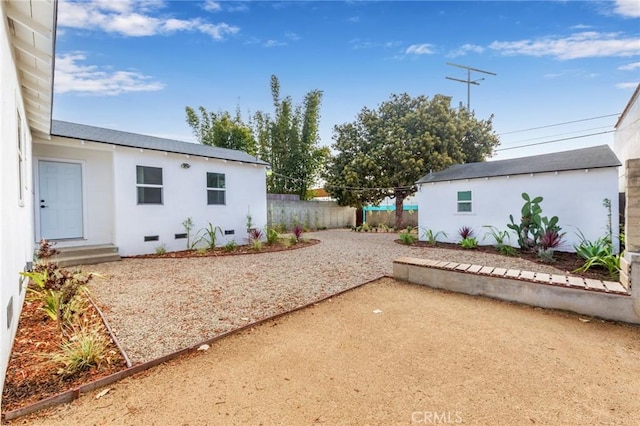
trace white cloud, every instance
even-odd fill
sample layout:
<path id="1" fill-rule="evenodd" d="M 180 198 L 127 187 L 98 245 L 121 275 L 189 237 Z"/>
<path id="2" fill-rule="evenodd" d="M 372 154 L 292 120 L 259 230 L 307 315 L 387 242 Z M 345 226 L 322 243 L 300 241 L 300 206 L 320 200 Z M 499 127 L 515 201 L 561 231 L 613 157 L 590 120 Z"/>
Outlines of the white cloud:
<path id="1" fill-rule="evenodd" d="M 348 18 L 347 21 L 352 23 L 356 23 L 360 22 L 360 17 L 358 16 L 355 16 Z"/>
<path id="2" fill-rule="evenodd" d="M 287 32 L 286 34 L 285 32 L 285 37 L 286 37 L 291 40 L 296 41 L 301 39 L 301 38 L 298 34 L 291 32 Z"/>
<path id="3" fill-rule="evenodd" d="M 457 49 L 452 51 L 447 54 L 448 57 L 453 57 L 464 56 L 470 53 L 477 53 L 479 54 L 484 52 L 485 48 L 481 46 L 472 44 L 465 44 Z"/>
<path id="4" fill-rule="evenodd" d="M 267 40 L 264 44 L 264 47 L 274 47 L 283 46 L 287 45 L 287 43 L 276 40 L 270 39 L 271 40 Z"/>
<path id="5" fill-rule="evenodd" d="M 364 39 L 360 39 L 356 38 L 358 39 L 353 39 L 349 41 L 351 48 L 355 50 L 375 48 L 391 48 L 399 46 L 400 42 L 393 41 L 383 42 L 375 42 L 368 40 Z"/>
<path id="6" fill-rule="evenodd" d="M 435 53 L 433 50 L 433 44 L 424 43 L 422 44 L 414 44 L 409 46 L 405 51 L 406 54 L 415 54 L 420 55 L 431 54 Z"/>
<path id="7" fill-rule="evenodd" d="M 156 0 L 98 0 L 77 2 L 65 0 L 61 0 L 58 9 L 58 25 L 62 27 L 89 30 L 99 30 L 124 36 L 139 37 L 174 33 L 180 31 L 196 31 L 210 36 L 216 40 L 220 40 L 228 36 L 239 32 L 240 28 L 224 23 L 211 24 L 199 18 L 187 20 L 183 20 L 170 17 L 156 16 L 158 10 L 164 7 L 164 3 Z"/>
<path id="8" fill-rule="evenodd" d="M 594 28 L 590 25 L 582 24 L 578 24 L 570 27 L 570 29 L 576 30 L 580 30 Z"/>
<path id="9" fill-rule="evenodd" d="M 625 71 L 630 71 L 640 68 L 640 62 L 636 62 L 621 66 L 616 69 L 620 70 Z"/>
<path id="10" fill-rule="evenodd" d="M 566 37 L 545 37 L 533 40 L 507 41 L 494 41 L 488 47 L 505 55 L 524 55 L 538 57 L 548 56 L 563 60 L 594 57 L 624 57 L 637 55 L 640 50 L 640 38 L 623 36 L 619 33 L 580 32 Z"/>
<path id="11" fill-rule="evenodd" d="M 161 82 L 155 81 L 150 77 L 135 71 L 114 71 L 93 65 L 84 65 L 79 62 L 86 61 L 86 56 L 81 53 L 64 54 L 56 57 L 55 93 L 68 93 L 75 92 L 81 94 L 103 96 L 112 96 L 130 92 L 157 91 L 164 89 L 165 85 Z"/>
<path id="12" fill-rule="evenodd" d="M 616 13 L 626 17 L 635 18 L 640 17 L 640 2 L 637 0 L 615 0 L 615 6 L 614 10 Z"/>
<path id="13" fill-rule="evenodd" d="M 204 10 L 211 12 L 217 12 L 221 10 L 222 8 L 219 2 L 210 0 L 206 0 L 202 7 L 203 7 Z"/>
<path id="14" fill-rule="evenodd" d="M 635 89 L 638 85 L 640 82 L 627 82 L 623 83 L 620 83 L 616 84 L 616 88 L 621 89 Z"/>
<path id="15" fill-rule="evenodd" d="M 549 79 L 553 79 L 561 77 L 567 77 L 575 79 L 591 79 L 596 78 L 600 76 L 600 74 L 587 71 L 583 69 L 566 69 L 559 72 L 553 73 L 544 74 L 544 78 Z"/>

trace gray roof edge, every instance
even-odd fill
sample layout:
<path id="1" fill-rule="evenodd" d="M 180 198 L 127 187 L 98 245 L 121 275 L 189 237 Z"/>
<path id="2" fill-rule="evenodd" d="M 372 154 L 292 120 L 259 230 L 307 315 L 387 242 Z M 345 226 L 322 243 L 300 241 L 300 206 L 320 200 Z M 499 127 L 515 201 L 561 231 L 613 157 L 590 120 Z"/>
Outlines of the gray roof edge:
<path id="1" fill-rule="evenodd" d="M 54 136 L 105 144 L 133 148 L 147 149 L 152 151 L 165 152 L 197 156 L 215 159 L 219 159 L 244 163 L 269 166 L 269 163 L 259 159 L 243 151 L 204 145 L 171 139 L 105 128 L 60 120 L 52 120 L 52 128 L 51 135 Z M 99 140 L 81 135 L 64 134 L 56 133 L 53 129 L 53 123 L 63 123 L 69 125 L 78 126 L 110 132 L 114 132 L 123 135 L 130 135 L 133 137 L 142 137 L 149 141 L 168 143 L 177 147 L 192 148 L 196 147 L 205 148 L 205 150 L 217 151 L 210 154 L 203 152 L 195 153 L 191 150 L 172 149 L 168 147 L 158 147 L 142 146 L 131 143 L 126 143 L 119 141 L 111 141 Z M 244 158 L 240 159 L 234 158 L 230 155 L 226 156 L 221 151 L 228 151 L 231 153 L 241 154 Z"/>
<path id="2" fill-rule="evenodd" d="M 622 164 L 609 145 L 604 144 L 594 146 L 565 151 L 537 155 L 503 160 L 499 160 L 494 162 L 479 162 L 453 165 L 446 169 L 435 173 L 430 173 L 417 180 L 416 184 L 435 182 L 483 178 L 488 177 L 511 176 L 522 175 L 534 173 L 536 174 L 587 169 L 596 169 L 614 167 L 620 167 Z M 522 171 L 512 171 L 508 172 L 497 170 L 487 172 L 479 171 L 464 175 L 465 166 L 478 165 L 478 164 L 497 167 L 508 165 L 529 160 L 538 160 L 560 155 L 564 156 L 597 152 L 601 151 L 599 154 L 609 156 L 601 161 L 597 161 L 592 164 L 569 162 L 561 165 L 530 168 L 524 167 Z M 452 175 L 450 172 L 452 168 L 457 166 L 461 171 L 460 176 Z"/>
<path id="3" fill-rule="evenodd" d="M 583 168 L 557 168 L 559 169 L 551 170 L 530 172 L 530 171 L 525 172 L 513 173 L 502 173 L 483 176 L 465 177 L 444 178 L 426 179 L 428 175 L 415 182 L 417 184 L 431 183 L 453 181 L 465 180 L 474 179 L 480 179 L 496 177 L 515 176 L 531 174 L 539 174 L 561 172 L 583 170 Z M 616 166 L 616 165 L 588 167 L 588 169 L 599 169 L 612 167 L 616 167 L 621 165 L 621 163 Z"/>

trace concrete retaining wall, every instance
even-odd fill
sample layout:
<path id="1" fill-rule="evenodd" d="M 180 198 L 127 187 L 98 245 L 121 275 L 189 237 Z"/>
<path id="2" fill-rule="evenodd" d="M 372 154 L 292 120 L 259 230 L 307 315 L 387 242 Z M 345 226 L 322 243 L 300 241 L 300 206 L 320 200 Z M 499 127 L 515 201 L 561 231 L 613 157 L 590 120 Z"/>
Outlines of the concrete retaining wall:
<path id="1" fill-rule="evenodd" d="M 475 272 L 466 272 L 465 270 L 479 271 L 483 267 L 474 265 L 456 265 L 422 259 L 403 258 L 393 261 L 393 276 L 397 279 L 436 288 L 472 295 L 478 295 L 545 308 L 565 310 L 596 317 L 636 324 L 640 324 L 640 300 L 632 296 L 618 283 L 600 282 L 595 280 L 573 281 L 566 277 L 564 285 L 554 284 L 561 277 L 542 274 L 549 284 L 535 281 L 536 273 L 524 271 L 501 271 L 500 276 L 492 275 L 485 275 Z M 594 289 L 587 289 L 591 284 Z M 528 277 L 520 280 L 519 277 Z"/>
<path id="2" fill-rule="evenodd" d="M 267 202 L 267 222 L 269 226 L 283 226 L 290 230 L 296 223 L 309 229 L 328 228 L 342 228 L 355 226 L 355 208 L 338 206 L 337 202 L 327 201 L 301 201 L 275 200 L 269 199 Z"/>

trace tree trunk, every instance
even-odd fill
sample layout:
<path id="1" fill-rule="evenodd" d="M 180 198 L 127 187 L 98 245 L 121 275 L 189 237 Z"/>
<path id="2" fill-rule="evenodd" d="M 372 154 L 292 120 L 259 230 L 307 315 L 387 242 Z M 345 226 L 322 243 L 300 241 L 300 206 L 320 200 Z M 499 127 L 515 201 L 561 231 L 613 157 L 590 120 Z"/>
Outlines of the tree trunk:
<path id="1" fill-rule="evenodd" d="M 402 229 L 403 221 L 403 202 L 407 195 L 406 191 L 398 189 L 394 189 L 395 197 L 395 227 L 398 232 Z"/>

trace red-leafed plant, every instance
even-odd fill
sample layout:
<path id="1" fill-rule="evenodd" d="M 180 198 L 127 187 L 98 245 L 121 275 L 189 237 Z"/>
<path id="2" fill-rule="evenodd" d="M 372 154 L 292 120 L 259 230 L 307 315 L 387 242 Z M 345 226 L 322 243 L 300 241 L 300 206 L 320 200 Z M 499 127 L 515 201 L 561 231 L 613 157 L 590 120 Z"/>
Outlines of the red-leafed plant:
<path id="1" fill-rule="evenodd" d="M 474 236 L 474 232 L 472 228 L 467 226 L 462 226 L 458 231 L 458 233 L 463 240 Z"/>

